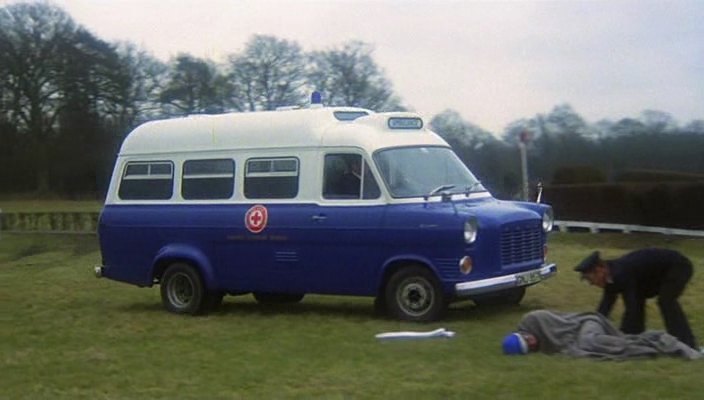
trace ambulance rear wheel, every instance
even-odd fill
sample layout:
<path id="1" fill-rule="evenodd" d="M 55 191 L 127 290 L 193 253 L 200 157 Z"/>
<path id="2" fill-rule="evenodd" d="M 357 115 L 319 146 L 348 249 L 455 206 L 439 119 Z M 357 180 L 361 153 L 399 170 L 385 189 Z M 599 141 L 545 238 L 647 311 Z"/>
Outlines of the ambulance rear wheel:
<path id="1" fill-rule="evenodd" d="M 179 314 L 185 314 L 196 315 L 206 311 L 212 306 L 212 302 L 204 286 L 203 281 L 198 271 L 190 265 L 183 263 L 174 263 L 167 268 L 162 277 L 160 287 L 162 302 L 167 311 Z"/>
<path id="2" fill-rule="evenodd" d="M 391 276 L 385 289 L 386 309 L 390 316 L 402 320 L 420 322 L 425 322 L 437 320 L 443 315 L 447 307 L 447 302 L 439 282 L 431 271 L 418 265 L 412 265 L 400 269 Z"/>
<path id="3" fill-rule="evenodd" d="M 262 292 L 254 292 L 253 295 L 256 301 L 261 304 L 271 305 L 272 304 L 284 304 L 297 303 L 303 300 L 304 295 L 302 294 L 273 293 Z"/>

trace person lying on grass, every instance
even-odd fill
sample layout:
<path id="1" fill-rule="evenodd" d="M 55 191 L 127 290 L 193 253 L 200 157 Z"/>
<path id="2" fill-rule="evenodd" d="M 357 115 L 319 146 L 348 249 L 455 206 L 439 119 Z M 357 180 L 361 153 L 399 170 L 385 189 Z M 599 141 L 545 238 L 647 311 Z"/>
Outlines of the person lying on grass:
<path id="1" fill-rule="evenodd" d="M 656 357 L 665 355 L 693 360 L 703 357 L 700 352 L 688 346 L 673 336 L 663 331 L 646 331 L 639 334 L 625 334 L 620 331 L 604 316 L 595 312 L 567 313 L 544 310 L 537 310 L 525 314 L 519 323 L 516 331 L 506 336 L 502 343 L 504 353 L 510 355 L 526 354 L 537 351 L 548 354 L 562 354 L 574 357 L 590 358 L 608 360 L 619 360 Z"/>

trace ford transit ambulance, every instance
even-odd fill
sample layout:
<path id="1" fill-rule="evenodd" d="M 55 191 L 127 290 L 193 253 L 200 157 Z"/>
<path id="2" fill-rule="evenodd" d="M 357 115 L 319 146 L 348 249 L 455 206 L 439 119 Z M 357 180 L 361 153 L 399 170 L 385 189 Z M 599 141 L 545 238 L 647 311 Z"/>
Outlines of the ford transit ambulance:
<path id="1" fill-rule="evenodd" d="M 362 108 L 312 106 L 305 109 L 195 116 L 144 123 L 127 136 L 119 152 L 98 227 L 103 264 L 95 269 L 95 275 L 143 287 L 160 286 L 162 302 L 169 312 L 188 314 L 205 313 L 221 303 L 224 295 L 252 294 L 259 303 L 299 302 L 308 293 L 375 297 L 375 307 L 401 320 L 426 321 L 439 319 L 451 301 L 469 298 L 480 304 L 487 302 L 519 303 L 528 287 L 556 274 L 556 265 L 547 261 L 547 236 L 554 222 L 550 205 L 496 200 L 438 135 L 431 131 L 420 116 L 407 112 L 377 113 Z"/>

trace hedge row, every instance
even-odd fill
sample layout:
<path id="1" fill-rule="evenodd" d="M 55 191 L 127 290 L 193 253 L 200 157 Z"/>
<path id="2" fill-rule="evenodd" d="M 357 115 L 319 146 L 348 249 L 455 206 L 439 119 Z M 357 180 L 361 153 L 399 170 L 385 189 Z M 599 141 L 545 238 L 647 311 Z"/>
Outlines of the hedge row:
<path id="1" fill-rule="evenodd" d="M 651 183 L 621 183 L 554 185 L 545 186 L 543 196 L 544 202 L 552 205 L 557 219 L 628 224 L 704 230 L 704 182 Z"/>
<path id="2" fill-rule="evenodd" d="M 691 182 L 704 182 L 704 174 L 682 172 L 676 171 L 646 170 L 631 169 L 629 170 L 625 170 L 615 177 L 615 182 L 634 182 L 643 183 L 647 182 L 656 183 Z"/>

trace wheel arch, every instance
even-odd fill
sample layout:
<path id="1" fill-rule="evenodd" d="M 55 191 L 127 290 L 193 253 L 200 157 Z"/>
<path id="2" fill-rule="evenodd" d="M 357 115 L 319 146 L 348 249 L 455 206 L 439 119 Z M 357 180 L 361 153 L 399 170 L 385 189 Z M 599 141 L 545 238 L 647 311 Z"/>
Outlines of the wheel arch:
<path id="1" fill-rule="evenodd" d="M 423 257 L 413 256 L 398 256 L 400 257 L 395 257 L 387 261 L 382 268 L 382 273 L 375 291 L 377 295 L 383 295 L 385 289 L 391 277 L 398 271 L 403 268 L 413 265 L 420 266 L 435 275 L 436 279 L 441 282 L 440 276 L 433 267 L 431 262 Z"/>
<path id="2" fill-rule="evenodd" d="M 176 262 L 182 262 L 190 265 L 195 268 L 202 278 L 205 288 L 209 290 L 214 290 L 220 288 L 217 283 L 212 265 L 208 257 L 199 249 L 191 245 L 181 244 L 172 244 L 164 247 L 159 251 L 152 264 L 152 281 L 156 282 L 160 281 L 168 266 Z"/>

